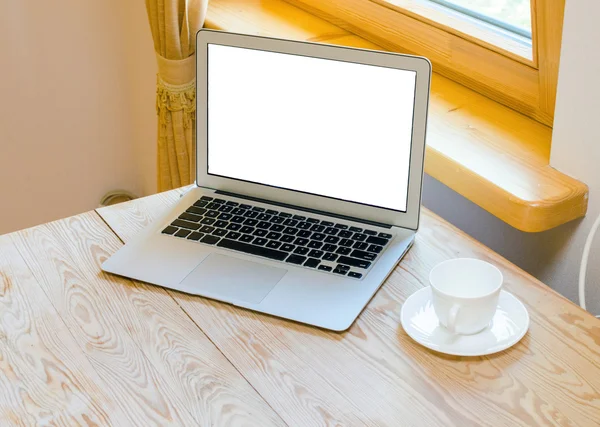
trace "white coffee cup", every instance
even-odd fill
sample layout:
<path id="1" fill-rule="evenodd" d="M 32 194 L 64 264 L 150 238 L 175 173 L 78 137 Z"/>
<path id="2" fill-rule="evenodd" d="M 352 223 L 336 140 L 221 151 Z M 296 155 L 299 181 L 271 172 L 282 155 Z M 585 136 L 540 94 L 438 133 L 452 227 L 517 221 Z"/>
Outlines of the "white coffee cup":
<path id="1" fill-rule="evenodd" d="M 434 310 L 441 324 L 454 334 L 468 335 L 478 333 L 489 325 L 496 311 L 503 278 L 502 274 L 498 268 L 491 264 L 481 260 L 468 258 L 459 258 L 442 262 L 432 269 L 429 278 L 432 291 L 432 299 Z"/>

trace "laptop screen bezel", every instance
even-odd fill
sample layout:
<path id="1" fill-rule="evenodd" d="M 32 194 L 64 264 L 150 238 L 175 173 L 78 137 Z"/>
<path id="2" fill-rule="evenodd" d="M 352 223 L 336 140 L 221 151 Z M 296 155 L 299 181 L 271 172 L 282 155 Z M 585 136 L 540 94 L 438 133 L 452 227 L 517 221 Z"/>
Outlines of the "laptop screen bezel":
<path id="1" fill-rule="evenodd" d="M 292 41 L 202 29 L 197 35 L 196 136 L 196 181 L 198 186 L 235 193 L 336 214 L 416 230 L 419 223 L 425 144 L 426 123 L 431 72 L 431 64 L 427 59 L 419 57 L 306 42 Z M 334 60 L 406 70 L 416 72 L 415 97 L 406 210 L 405 212 L 344 200 L 225 177 L 208 173 L 208 44 L 230 46 Z M 382 152 L 381 161 L 383 167 L 393 167 L 393 163 Z"/>

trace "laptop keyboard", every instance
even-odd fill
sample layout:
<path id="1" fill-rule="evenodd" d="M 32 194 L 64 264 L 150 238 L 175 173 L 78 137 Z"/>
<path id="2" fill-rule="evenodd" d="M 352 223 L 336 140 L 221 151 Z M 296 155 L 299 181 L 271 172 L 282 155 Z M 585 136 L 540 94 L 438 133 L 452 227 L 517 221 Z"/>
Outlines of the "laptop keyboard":
<path id="1" fill-rule="evenodd" d="M 393 236 L 390 234 L 369 229 L 289 213 L 207 196 L 203 196 L 161 232 L 162 233 L 205 244 L 219 247 L 335 274 L 361 279 L 383 250 Z"/>

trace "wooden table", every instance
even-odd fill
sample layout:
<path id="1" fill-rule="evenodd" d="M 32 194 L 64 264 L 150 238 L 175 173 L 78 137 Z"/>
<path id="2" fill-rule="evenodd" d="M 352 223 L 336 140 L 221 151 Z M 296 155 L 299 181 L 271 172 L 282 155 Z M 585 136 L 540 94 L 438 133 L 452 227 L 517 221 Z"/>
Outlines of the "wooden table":
<path id="1" fill-rule="evenodd" d="M 142 228 L 178 199 L 178 190 L 106 208 L 0 237 L 0 425 L 199 425 L 310 426 L 314 425 L 379 426 L 475 426 L 600 425 L 600 321 L 425 209 L 415 245 L 347 333 L 333 333 L 233 307 L 229 305 L 105 274 L 99 265 Z M 507 288 L 525 303 L 533 320 L 528 334 L 513 348 L 492 356 L 472 358 L 444 356 L 420 347 L 407 336 L 398 322 L 401 305 L 410 294 L 427 284 L 427 275 L 432 266 L 445 259 L 462 256 L 476 257 L 496 263 L 505 275 Z"/>

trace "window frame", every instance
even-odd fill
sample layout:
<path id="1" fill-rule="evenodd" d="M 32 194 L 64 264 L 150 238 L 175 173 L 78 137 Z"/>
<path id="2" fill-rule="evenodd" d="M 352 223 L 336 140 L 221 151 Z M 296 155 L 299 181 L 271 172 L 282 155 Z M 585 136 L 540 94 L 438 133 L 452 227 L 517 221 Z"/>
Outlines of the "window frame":
<path id="1" fill-rule="evenodd" d="M 423 0 L 287 0 L 286 1 L 392 51 L 425 56 L 433 63 L 433 70 L 486 96 L 512 108 L 548 126 L 552 126 L 553 122 L 565 0 L 531 0 L 532 26 L 532 56 L 530 60 L 440 22 L 433 20 L 422 14 Z M 410 4 L 422 6 L 417 14 L 415 8 L 409 8 Z"/>

